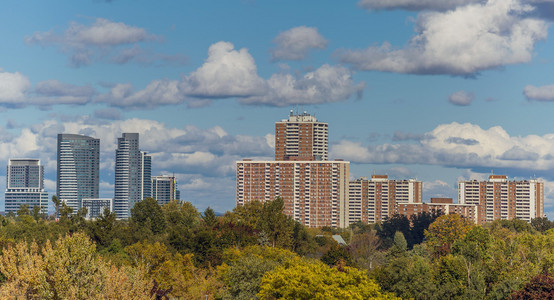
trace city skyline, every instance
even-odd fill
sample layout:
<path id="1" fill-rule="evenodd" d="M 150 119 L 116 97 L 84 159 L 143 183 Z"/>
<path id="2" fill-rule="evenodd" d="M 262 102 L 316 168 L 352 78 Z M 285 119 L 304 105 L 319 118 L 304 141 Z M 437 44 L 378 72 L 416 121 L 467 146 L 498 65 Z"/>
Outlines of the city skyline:
<path id="1" fill-rule="evenodd" d="M 100 138 L 99 197 L 113 198 L 117 138 L 127 131 L 141 134 L 141 148 L 153 157 L 152 174 L 175 175 L 184 201 L 191 201 L 200 211 L 209 206 L 221 213 L 235 206 L 235 162 L 244 158 L 271 160 L 274 156 L 274 121 L 286 118 L 289 111 L 314 113 L 319 121 L 329 124 L 329 160 L 340 158 L 350 162 L 351 179 L 386 173 L 392 179 L 416 178 L 423 182 L 423 202 L 434 196 L 457 198 L 458 180 L 484 180 L 492 173 L 519 180 L 537 178 L 544 182 L 545 214 L 554 218 L 554 121 L 550 116 L 554 98 L 552 73 L 554 42 L 551 34 L 554 4 L 548 1 L 507 0 L 419 1 L 282 1 L 278 3 L 257 1 L 193 2 L 140 2 L 91 0 L 82 2 L 62 1 L 55 4 L 38 1 L 5 3 L 5 10 L 11 12 L 0 20 L 0 118 L 0 169 L 12 158 L 34 157 L 44 165 L 45 190 L 53 194 L 56 188 L 56 137 L 62 132 Z M 6 179 L 1 177 L 0 188 L 4 190 Z"/>

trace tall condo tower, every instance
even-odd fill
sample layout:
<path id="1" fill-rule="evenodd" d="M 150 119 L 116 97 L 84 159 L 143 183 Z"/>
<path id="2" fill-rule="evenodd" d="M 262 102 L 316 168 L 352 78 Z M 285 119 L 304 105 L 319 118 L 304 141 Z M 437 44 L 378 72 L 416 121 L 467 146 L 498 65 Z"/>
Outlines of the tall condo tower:
<path id="1" fill-rule="evenodd" d="M 275 123 L 275 160 L 278 161 L 300 160 L 305 161 L 324 161 L 328 160 L 328 124 L 323 122 L 318 122 L 315 116 L 310 115 L 305 112 L 301 114 L 295 114 L 291 111 L 288 118 Z"/>
<path id="2" fill-rule="evenodd" d="M 121 138 L 118 138 L 118 147 L 116 151 L 115 180 L 114 211 L 118 219 L 125 219 L 130 217 L 130 212 L 136 203 L 142 200 L 146 197 L 150 197 L 151 191 L 150 185 L 151 177 L 151 157 L 144 152 L 139 151 L 139 133 L 123 133 Z"/>
<path id="3" fill-rule="evenodd" d="M 59 199 L 65 202 L 69 207 L 73 208 L 73 214 L 82 207 L 82 198 L 98 198 L 99 194 L 99 158 L 100 140 L 95 138 L 82 135 L 72 134 L 58 134 L 57 151 L 57 184 L 56 193 Z"/>
<path id="4" fill-rule="evenodd" d="M 157 200 L 157 202 L 161 205 L 168 203 L 172 200 L 180 200 L 180 193 L 177 188 L 177 184 L 175 176 L 152 176 L 152 197 Z"/>
<path id="5" fill-rule="evenodd" d="M 5 203 L 5 211 L 16 213 L 20 206 L 26 204 L 31 209 L 38 205 L 41 209 L 41 213 L 48 214 L 48 193 L 44 191 L 44 169 L 40 164 L 40 160 L 36 159 L 10 159 L 8 163 L 6 180 Z"/>

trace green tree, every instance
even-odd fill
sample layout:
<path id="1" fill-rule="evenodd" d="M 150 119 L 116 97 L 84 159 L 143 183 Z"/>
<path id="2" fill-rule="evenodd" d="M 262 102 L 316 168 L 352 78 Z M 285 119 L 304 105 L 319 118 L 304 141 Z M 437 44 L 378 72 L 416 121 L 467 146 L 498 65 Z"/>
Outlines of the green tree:
<path id="1" fill-rule="evenodd" d="M 29 209 L 29 205 L 27 204 L 21 204 L 18 210 L 17 209 L 17 214 L 19 217 L 24 216 L 29 216 L 30 214 Z"/>
<path id="2" fill-rule="evenodd" d="M 548 218 L 544 217 L 537 217 L 539 218 L 532 219 L 531 222 L 532 227 L 536 230 L 542 233 L 543 233 L 552 228 L 554 228 L 554 222 L 548 220 Z"/>
<path id="3" fill-rule="evenodd" d="M 382 246 L 385 248 L 389 248 L 393 244 L 395 232 L 401 232 L 405 237 L 410 235 L 410 220 L 404 215 L 399 214 L 395 214 L 389 218 L 385 221 L 380 224 L 376 225 L 377 234 L 382 240 Z"/>
<path id="4" fill-rule="evenodd" d="M 257 221 L 257 228 L 269 238 L 270 245 L 273 247 L 291 248 L 292 244 L 292 238 L 295 221 L 283 213 L 284 201 L 282 198 L 278 197 L 274 200 L 265 202 L 260 213 L 260 217 Z"/>
<path id="5" fill-rule="evenodd" d="M 141 201 L 136 203 L 134 207 L 131 210 L 131 221 L 141 227 L 145 228 L 150 229 L 152 233 L 157 234 L 161 233 L 165 230 L 166 226 L 166 221 L 164 215 L 160 206 L 154 198 L 148 197 Z"/>
<path id="6" fill-rule="evenodd" d="M 217 221 L 217 216 L 216 216 L 214 211 L 211 207 L 207 207 L 202 216 L 202 218 L 204 222 L 208 227 L 212 227 L 216 225 Z"/>

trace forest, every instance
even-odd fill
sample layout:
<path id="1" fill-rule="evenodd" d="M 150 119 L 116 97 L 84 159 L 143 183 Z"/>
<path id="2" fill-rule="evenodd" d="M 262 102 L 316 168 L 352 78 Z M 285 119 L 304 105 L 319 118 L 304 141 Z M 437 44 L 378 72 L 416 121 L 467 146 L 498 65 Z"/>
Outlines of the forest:
<path id="1" fill-rule="evenodd" d="M 191 203 L 174 201 L 161 206 L 152 197 L 135 204 L 130 220 L 118 220 L 108 209 L 97 219 L 85 220 L 86 211 L 74 212 L 54 197 L 58 219 L 42 215 L 39 208 L 22 206 L 17 213 L 0 218 L 0 298 L 5 299 L 546 299 L 554 297 L 554 223 L 545 218 L 535 219 L 530 223 L 520 220 L 501 220 L 478 226 L 455 214 L 443 215 L 439 212 L 423 213 L 409 217 L 397 215 L 380 224 L 355 223 L 346 229 L 324 228 L 307 228 L 282 213 L 284 203 L 280 198 L 265 203 L 252 202 L 217 217 L 211 207 L 200 213 Z"/>

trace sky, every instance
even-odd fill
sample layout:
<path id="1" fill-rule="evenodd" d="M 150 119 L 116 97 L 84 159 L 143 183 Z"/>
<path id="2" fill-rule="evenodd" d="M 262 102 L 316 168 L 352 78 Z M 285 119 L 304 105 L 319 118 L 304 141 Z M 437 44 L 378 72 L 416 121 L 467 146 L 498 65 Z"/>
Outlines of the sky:
<path id="1" fill-rule="evenodd" d="M 12 158 L 40 158 L 45 168 L 45 189 L 52 194 L 56 184 L 56 141 L 58 133 L 84 134 L 101 139 L 101 197 L 113 197 L 116 140 L 124 132 L 139 132 L 141 149 L 153 155 L 153 175 L 176 175 L 182 198 L 202 211 L 209 206 L 220 213 L 235 207 L 235 162 L 244 158 L 273 159 L 274 123 L 287 118 L 290 110 L 315 114 L 318 120 L 329 124 L 330 158 L 351 161 L 351 179 L 385 173 L 394 179 L 415 178 L 424 182 L 423 197 L 457 197 L 458 180 L 485 179 L 492 173 L 518 180 L 537 178 L 545 183 L 545 214 L 554 219 L 554 58 L 554 0 L 349 0 L 261 1 L 251 0 L 189 1 L 99 0 L 67 1 L 5 1 L 0 20 L 0 170 Z M 0 175 L 0 190 L 5 189 L 5 173 Z M 0 194 L 0 210 L 4 200 Z"/>

